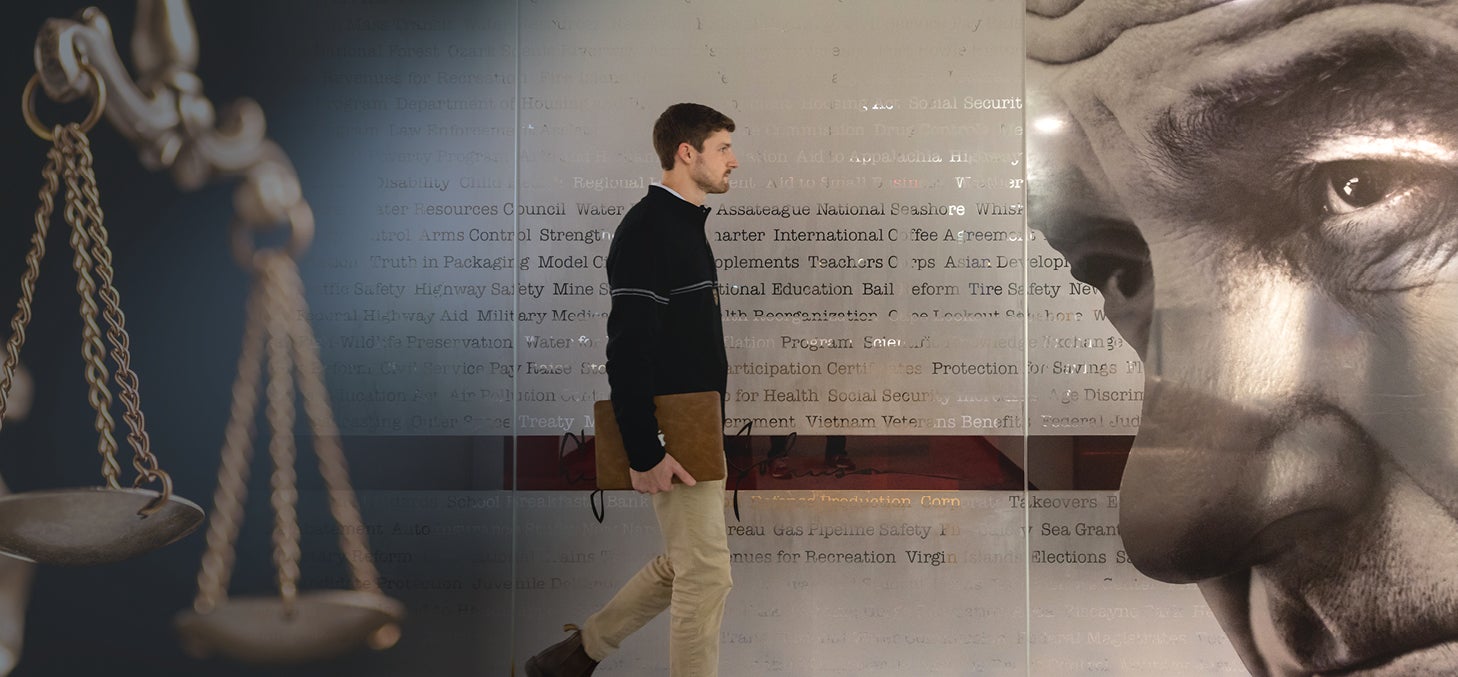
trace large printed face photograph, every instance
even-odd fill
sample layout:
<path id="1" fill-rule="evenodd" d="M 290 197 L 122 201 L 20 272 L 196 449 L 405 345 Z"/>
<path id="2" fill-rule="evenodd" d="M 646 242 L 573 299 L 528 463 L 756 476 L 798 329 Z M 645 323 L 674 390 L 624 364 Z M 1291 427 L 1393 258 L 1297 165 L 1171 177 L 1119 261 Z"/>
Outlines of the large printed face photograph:
<path id="1" fill-rule="evenodd" d="M 1101 288 L 1110 322 L 1139 350 L 1146 372 L 1143 420 L 1122 478 L 1120 528 L 1125 547 L 1140 571 L 1164 582 L 1197 584 L 1253 675 L 1458 674 L 1458 426 L 1452 414 L 1458 383 L 1452 363 L 1458 354 L 1458 115 L 1458 2 L 1395 3 L 1189 0 L 1154 3 L 1029 1 L 1027 29 L 1029 142 L 1029 224 L 1069 259 L 1075 277 Z"/>

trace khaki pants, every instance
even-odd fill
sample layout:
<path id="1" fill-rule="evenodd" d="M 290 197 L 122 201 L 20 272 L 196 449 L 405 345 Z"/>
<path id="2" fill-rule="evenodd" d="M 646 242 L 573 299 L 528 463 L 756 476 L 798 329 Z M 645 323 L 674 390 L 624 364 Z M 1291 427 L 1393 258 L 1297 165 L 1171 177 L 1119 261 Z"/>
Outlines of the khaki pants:
<path id="1" fill-rule="evenodd" d="M 647 563 L 602 609 L 588 618 L 581 631 L 585 651 L 595 660 L 601 661 L 618 649 L 622 641 L 666 609 L 670 609 L 670 673 L 672 677 L 716 677 L 718 670 L 719 634 L 726 598 L 732 585 L 724 512 L 724 480 L 699 482 L 693 487 L 677 485 L 670 491 L 653 495 L 653 505 L 666 545 L 666 552 Z"/>

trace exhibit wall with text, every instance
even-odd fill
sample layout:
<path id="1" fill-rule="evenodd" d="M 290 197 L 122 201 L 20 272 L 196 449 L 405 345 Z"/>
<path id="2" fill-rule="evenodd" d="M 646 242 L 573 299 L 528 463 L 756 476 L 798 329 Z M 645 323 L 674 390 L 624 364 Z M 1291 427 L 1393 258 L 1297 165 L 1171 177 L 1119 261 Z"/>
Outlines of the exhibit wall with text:
<path id="1" fill-rule="evenodd" d="M 738 165 L 726 194 L 709 195 L 706 233 L 717 265 L 729 375 L 726 397 L 727 500 L 735 585 L 723 621 L 721 675 L 1286 675 L 1373 667 L 1411 648 L 1388 640 L 1409 622 L 1350 611 L 1339 599 L 1360 598 L 1362 609 L 1443 585 L 1405 585 L 1366 552 L 1393 552 L 1394 562 L 1422 569 L 1418 542 L 1438 532 L 1448 457 L 1371 451 L 1439 447 L 1455 437 L 1426 417 L 1443 408 L 1424 404 L 1458 391 L 1422 363 L 1451 349 L 1443 277 L 1452 249 L 1435 218 L 1402 211 L 1447 209 L 1455 153 L 1423 98 L 1418 66 L 1442 64 L 1448 41 L 1356 6 L 1285 16 L 1247 3 L 1170 3 L 1166 9 L 1008 0 L 322 0 L 195 8 L 201 41 L 200 73 L 216 103 L 251 95 L 268 115 L 268 133 L 289 154 L 318 223 L 300 261 L 311 323 L 369 539 L 366 550 L 340 551 L 321 479 L 304 470 L 299 516 L 306 589 L 348 587 L 347 563 L 367 558 L 381 573 L 380 590 L 407 605 L 400 643 L 379 654 L 352 654 L 323 667 L 241 666 L 183 656 L 166 627 L 172 612 L 189 605 L 202 544 L 194 536 L 134 567 L 103 574 L 41 572 L 18 674 L 79 674 L 101 661 L 66 650 L 77 628 L 120 628 L 108 643 L 123 668 L 152 674 L 520 675 L 523 660 L 582 622 L 662 546 L 650 500 L 607 491 L 595 519 L 592 403 L 608 397 L 606 259 L 621 218 L 663 175 L 649 135 L 660 111 L 683 100 L 710 105 L 734 119 Z M 137 368 L 158 400 L 153 434 L 174 451 L 178 491 L 201 503 L 212 492 L 243 318 L 247 273 L 231 268 L 226 238 L 230 204 L 221 188 L 181 194 L 162 175 L 145 175 L 123 138 L 98 138 L 98 179 L 117 225 L 117 278 L 132 309 Z M 40 340 L 22 362 L 71 386 L 37 393 L 37 413 L 3 432 L 56 455 L 0 460 L 11 488 L 72 483 L 85 472 L 84 380 L 66 341 Z M 272 586 L 267 472 L 257 468 L 241 540 L 234 589 L 269 595 Z M 667 618 L 639 632 L 599 669 L 599 675 L 667 675 Z M 99 599 L 111 573 L 167 583 L 130 587 L 90 619 L 74 619 L 64 603 L 82 592 Z M 71 333 L 71 299 L 39 298 L 35 335 Z M 6 233 L 0 280 L 20 275 L 25 233 Z M 1437 666 L 1438 657 L 1392 659 L 1394 674 Z M 102 3 L 123 36 L 130 26 L 130 6 Z M 1447 597 L 1405 618 L 1445 617 Z M 1382 92 L 1353 103 L 1326 90 Z"/>
<path id="2" fill-rule="evenodd" d="M 492 609 L 510 609 L 510 630 L 476 642 L 485 656 L 522 658 L 554 639 L 562 622 L 580 622 L 658 548 L 651 512 L 640 498 L 610 492 L 605 523 L 594 521 L 587 503 L 592 471 L 567 433 L 591 438 L 591 401 L 605 398 L 606 258 L 617 222 L 661 174 L 648 131 L 660 110 L 679 101 L 705 102 L 735 119 L 736 170 L 728 194 L 711 196 L 708 235 L 718 266 L 730 374 L 726 433 L 752 429 L 729 445 L 740 516 L 730 527 L 737 587 L 723 633 L 725 674 L 1073 674 L 1102 669 L 1124 674 L 1201 674 L 1240 666 L 1196 591 L 1144 580 L 1128 563 L 1117 534 L 1117 466 L 1138 424 L 1143 379 L 1138 357 L 1103 317 L 1102 295 L 1070 275 L 1068 261 L 1027 225 L 1022 4 L 1009 2 L 793 3 L 758 4 L 525 2 L 481 12 L 441 3 L 432 13 L 366 4 L 318 44 L 317 117 L 327 120 L 335 173 L 321 190 L 346 228 L 322 229 L 311 279 L 313 318 L 330 361 L 330 385 L 345 434 L 410 440 L 438 436 L 502 438 L 500 484 L 445 506 L 510 515 L 512 546 L 460 580 L 485 581 L 485 606 L 456 613 L 444 593 L 438 607 L 470 628 Z M 666 671 L 666 631 L 655 623 L 604 667 L 633 675 Z M 765 458 L 773 445 L 786 446 L 790 477 L 767 476 Z M 415 562 L 397 569 L 403 577 L 425 573 Z M 854 467 L 831 464 L 840 450 Z"/>

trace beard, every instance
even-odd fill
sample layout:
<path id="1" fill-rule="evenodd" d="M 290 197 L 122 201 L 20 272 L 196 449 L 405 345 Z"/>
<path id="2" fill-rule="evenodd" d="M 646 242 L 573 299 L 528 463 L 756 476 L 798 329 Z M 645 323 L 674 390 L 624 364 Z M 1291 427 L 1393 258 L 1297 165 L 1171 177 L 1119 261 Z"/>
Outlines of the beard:
<path id="1" fill-rule="evenodd" d="M 710 173 L 709 169 L 700 163 L 694 169 L 691 175 L 697 186 L 707 194 L 720 194 L 728 192 L 729 186 L 728 176 L 730 172 L 726 170 L 720 175 L 716 176 Z"/>

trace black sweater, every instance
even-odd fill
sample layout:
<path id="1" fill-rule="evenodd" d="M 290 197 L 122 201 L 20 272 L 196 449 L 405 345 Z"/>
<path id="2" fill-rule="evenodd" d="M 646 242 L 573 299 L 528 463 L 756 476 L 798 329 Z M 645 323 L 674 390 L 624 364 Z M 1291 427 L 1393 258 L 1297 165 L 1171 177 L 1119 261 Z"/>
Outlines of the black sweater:
<path id="1" fill-rule="evenodd" d="M 710 208 L 697 206 L 656 185 L 624 217 L 614 235 L 606 265 L 611 292 L 606 367 L 615 412 L 633 470 L 646 471 L 659 464 L 665 453 L 659 440 L 653 396 L 666 394 L 726 390 L 727 364 L 718 296 L 716 267 L 704 227 Z"/>

